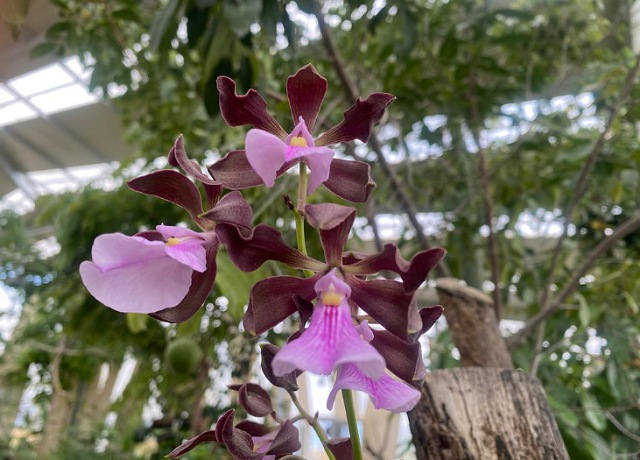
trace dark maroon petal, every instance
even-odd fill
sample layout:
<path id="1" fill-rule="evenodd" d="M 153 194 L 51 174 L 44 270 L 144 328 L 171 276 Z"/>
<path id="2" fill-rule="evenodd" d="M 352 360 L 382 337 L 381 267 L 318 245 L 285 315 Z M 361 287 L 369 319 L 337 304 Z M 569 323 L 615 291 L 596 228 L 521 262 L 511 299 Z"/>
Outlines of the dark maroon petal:
<path id="1" fill-rule="evenodd" d="M 353 456 L 352 446 L 350 438 L 334 438 L 327 441 L 327 446 L 334 455 L 337 460 L 352 460 Z"/>
<path id="2" fill-rule="evenodd" d="M 286 420 L 281 426 L 266 454 L 277 455 L 281 455 L 293 453 L 301 448 L 298 429 L 294 426 L 290 420 Z"/>
<path id="3" fill-rule="evenodd" d="M 159 170 L 131 180 L 126 183 L 129 188 L 137 192 L 154 196 L 178 205 L 187 211 L 194 220 L 198 220 L 198 215 L 202 213 L 202 197 L 199 190 L 193 182 L 184 175 L 174 170 Z"/>
<path id="4" fill-rule="evenodd" d="M 313 313 L 314 306 L 313 303 L 297 295 L 293 299 L 297 309 L 300 316 L 301 329 L 303 329 L 305 324 L 309 321 Z"/>
<path id="5" fill-rule="evenodd" d="M 419 336 L 423 334 L 429 330 L 435 323 L 439 319 L 442 314 L 444 309 L 440 304 L 436 306 L 420 308 L 419 312 L 422 322 L 422 326 L 421 330 L 418 335 Z"/>
<path id="6" fill-rule="evenodd" d="M 235 425 L 235 428 L 246 432 L 253 437 L 258 437 L 263 436 L 273 431 L 277 427 L 268 427 L 262 424 L 248 420 L 244 420 Z"/>
<path id="7" fill-rule="evenodd" d="M 223 190 L 223 186 L 219 184 L 211 185 L 213 184 L 203 184 L 204 190 L 205 190 L 206 202 L 207 209 L 211 209 L 217 204 L 219 200 Z"/>
<path id="8" fill-rule="evenodd" d="M 305 208 L 305 214 L 310 225 L 319 230 L 326 261 L 331 267 L 336 267 L 342 265 L 342 254 L 356 215 L 356 209 L 335 204 L 327 203 L 322 204 L 308 205 Z"/>
<path id="9" fill-rule="evenodd" d="M 274 118 L 269 114 L 266 108 L 267 104 L 264 99 L 260 96 L 256 90 L 250 89 L 246 94 L 241 96 L 236 94 L 236 85 L 233 80 L 225 76 L 220 76 L 217 80 L 217 88 L 219 92 L 219 99 L 221 114 L 227 125 L 234 127 L 246 125 L 269 132 L 284 140 L 287 134 Z"/>
<path id="10" fill-rule="evenodd" d="M 229 426 L 233 427 L 233 425 L 235 410 L 231 409 L 223 414 L 218 420 L 216 424 L 215 429 L 216 438 L 219 442 L 223 442 L 223 438 L 222 435 L 225 428 Z"/>
<path id="11" fill-rule="evenodd" d="M 236 190 L 227 194 L 211 209 L 201 216 L 217 223 L 223 222 L 250 229 L 252 218 L 252 209 L 244 199 L 241 193 Z"/>
<path id="12" fill-rule="evenodd" d="M 342 142 L 347 142 L 356 139 L 366 142 L 370 135 L 372 126 L 381 119 L 387 106 L 396 98 L 388 93 L 372 93 L 365 99 L 358 98 L 354 104 L 345 112 L 343 121 L 320 136 L 315 142 L 316 146 L 327 146 Z"/>
<path id="13" fill-rule="evenodd" d="M 405 291 L 401 283 L 389 280 L 375 280 L 363 281 L 352 275 L 346 275 L 347 284 L 352 288 L 351 299 L 386 329 L 400 338 L 407 339 L 409 334 L 413 334 L 421 330 L 420 318 L 415 303 L 413 295 Z"/>
<path id="14" fill-rule="evenodd" d="M 289 276 L 277 276 L 268 278 L 255 284 L 251 291 L 249 303 L 243 322 L 246 331 L 258 335 L 274 327 L 297 310 L 293 297 L 297 295 L 307 300 L 311 300 L 317 296 L 313 287 L 322 274 L 317 274 L 310 278 L 300 278 Z"/>
<path id="15" fill-rule="evenodd" d="M 273 372 L 271 364 L 275 356 L 280 349 L 279 347 L 268 343 L 260 345 L 261 351 L 261 367 L 265 376 L 274 386 L 282 388 L 288 391 L 297 391 L 299 388 L 297 384 L 296 373 L 295 371 L 281 376 L 276 376 Z"/>
<path id="16" fill-rule="evenodd" d="M 447 252 L 441 248 L 434 248 L 419 252 L 409 261 L 405 260 L 395 244 L 387 244 L 381 252 L 344 267 L 344 271 L 348 273 L 368 275 L 376 273 L 383 270 L 388 270 L 400 275 L 404 283 L 406 292 L 414 292 L 424 281 L 428 274 L 440 261 Z"/>
<path id="17" fill-rule="evenodd" d="M 215 180 L 220 182 L 225 188 L 233 190 L 238 190 L 258 186 L 264 183 L 262 180 L 254 171 L 248 161 L 244 150 L 237 150 L 230 152 L 221 159 L 208 168 L 210 173 Z"/>
<path id="18" fill-rule="evenodd" d="M 270 414 L 273 410 L 269 393 L 255 383 L 248 383 L 241 386 L 239 390 L 239 404 L 245 409 L 248 414 L 258 417 L 262 417 Z"/>
<path id="19" fill-rule="evenodd" d="M 374 330 L 374 337 L 371 343 L 384 358 L 388 369 L 398 377 L 410 384 L 415 384 L 422 381 L 427 373 L 422 359 L 422 352 L 420 342 L 408 342 L 399 338 L 388 331 L 380 330 Z"/>
<path id="20" fill-rule="evenodd" d="M 191 286 L 186 296 L 177 306 L 165 309 L 152 314 L 151 316 L 160 320 L 172 323 L 184 322 L 194 316 L 207 299 L 212 289 L 215 280 L 217 268 L 216 259 L 219 243 L 216 239 L 213 243 L 208 246 L 206 255 L 207 259 L 207 270 L 202 273 L 195 271 L 193 272 Z"/>
<path id="21" fill-rule="evenodd" d="M 294 268 L 319 271 L 325 268 L 324 264 L 306 256 L 299 251 L 287 245 L 282 239 L 280 232 L 265 224 L 258 225 L 250 232 L 245 232 L 234 225 L 219 223 L 216 227 L 216 232 L 222 243 L 226 246 L 230 258 L 235 265 L 243 271 L 250 272 L 255 270 L 268 260 L 272 260 L 284 263 Z"/>
<path id="22" fill-rule="evenodd" d="M 216 442 L 218 441 L 216 437 L 215 430 L 208 430 L 186 441 L 169 453 L 166 457 L 168 458 L 175 459 L 187 453 L 203 442 Z"/>
<path id="23" fill-rule="evenodd" d="M 300 115 L 304 119 L 307 129 L 311 132 L 314 126 L 327 90 L 327 80 L 318 73 L 312 64 L 308 64 L 287 79 L 287 95 L 289 102 L 294 123 L 294 125 L 298 123 Z"/>
<path id="24" fill-rule="evenodd" d="M 180 135 L 175 142 L 175 143 L 169 154 L 169 163 L 174 166 L 178 166 L 184 170 L 187 174 L 205 184 L 214 185 L 219 185 L 210 177 L 202 172 L 199 164 L 194 160 L 190 160 L 187 155 L 184 146 L 184 140 L 182 135 Z"/>
<path id="25" fill-rule="evenodd" d="M 216 435 L 225 445 L 229 453 L 237 460 L 258 460 L 262 459 L 264 455 L 253 451 L 254 444 L 250 434 L 233 426 L 233 414 L 229 417 L 221 418 L 216 425 Z M 229 413 L 227 412 L 223 417 Z"/>
<path id="26" fill-rule="evenodd" d="M 323 183 L 329 190 L 338 196 L 348 201 L 360 203 L 366 201 L 376 185 L 370 174 L 370 167 L 368 163 L 334 158 L 332 161 L 328 180 Z"/>

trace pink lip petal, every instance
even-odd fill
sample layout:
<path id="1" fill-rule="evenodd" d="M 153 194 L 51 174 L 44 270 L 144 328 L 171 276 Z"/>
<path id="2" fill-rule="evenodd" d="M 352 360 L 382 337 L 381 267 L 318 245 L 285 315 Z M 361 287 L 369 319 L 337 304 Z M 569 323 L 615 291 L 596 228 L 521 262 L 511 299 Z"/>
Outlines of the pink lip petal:
<path id="1" fill-rule="evenodd" d="M 131 237 L 120 233 L 99 235 L 95 240 L 92 249 L 92 259 L 103 271 L 122 266 L 137 265 L 141 264 L 148 260 L 160 259 L 164 257 L 164 243 L 160 241 L 150 241 L 144 238 L 136 236 Z"/>
<path id="2" fill-rule="evenodd" d="M 156 230 L 159 232 L 167 239 L 171 237 L 180 238 L 193 238 L 203 240 L 202 234 L 185 227 L 175 226 L 169 226 L 161 224 L 156 226 Z"/>
<path id="3" fill-rule="evenodd" d="M 245 140 L 245 147 L 246 157 L 253 170 L 258 174 L 268 188 L 274 185 L 276 177 L 278 171 L 285 161 L 285 155 L 287 148 L 286 144 L 276 136 L 261 130 L 253 129 L 247 133 Z"/>
<path id="4" fill-rule="evenodd" d="M 308 186 L 308 194 L 312 193 L 324 182 L 329 179 L 330 170 L 334 154 L 332 149 L 325 147 L 315 147 L 311 148 L 305 148 L 301 156 L 305 162 L 309 165 L 310 171 L 310 176 Z"/>
<path id="5" fill-rule="evenodd" d="M 205 272 L 207 268 L 206 259 L 206 250 L 202 244 L 202 240 L 197 240 L 193 239 L 182 242 L 172 246 L 167 245 L 165 248 L 166 254 L 173 259 L 187 266 L 196 271 L 201 273 Z"/>

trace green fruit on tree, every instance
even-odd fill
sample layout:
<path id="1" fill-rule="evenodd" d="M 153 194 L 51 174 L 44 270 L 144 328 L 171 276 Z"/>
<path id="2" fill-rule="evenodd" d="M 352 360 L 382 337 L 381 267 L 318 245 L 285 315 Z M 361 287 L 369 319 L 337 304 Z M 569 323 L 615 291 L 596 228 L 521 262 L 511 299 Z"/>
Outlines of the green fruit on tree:
<path id="1" fill-rule="evenodd" d="M 179 338 L 168 344 L 165 353 L 165 357 L 168 364 L 173 371 L 183 374 L 190 374 L 196 371 L 203 357 L 203 353 L 199 346 L 192 339 L 186 338 Z"/>

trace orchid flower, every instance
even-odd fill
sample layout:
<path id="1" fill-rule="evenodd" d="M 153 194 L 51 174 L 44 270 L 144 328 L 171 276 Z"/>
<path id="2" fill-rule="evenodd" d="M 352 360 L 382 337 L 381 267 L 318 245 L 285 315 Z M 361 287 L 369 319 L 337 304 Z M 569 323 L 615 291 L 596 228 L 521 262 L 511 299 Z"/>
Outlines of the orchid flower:
<path id="1" fill-rule="evenodd" d="M 258 282 L 252 289 L 244 322 L 245 329 L 254 334 L 260 334 L 270 329 L 297 311 L 296 296 L 310 302 L 318 296 L 314 288 L 319 280 L 333 269 L 351 290 L 350 300 L 370 315 L 380 324 L 399 338 L 408 340 L 422 329 L 423 322 L 415 300 L 415 292 L 430 271 L 444 255 L 445 251 L 439 247 L 420 252 L 409 261 L 404 260 L 395 245 L 386 245 L 382 252 L 365 258 L 353 255 L 343 258 L 343 251 L 356 214 L 355 208 L 331 204 L 317 204 L 304 207 L 308 223 L 319 230 L 326 262 L 315 260 L 290 247 L 282 240 L 280 232 L 264 224 L 257 225 L 249 235 L 233 225 L 219 223 L 216 229 L 218 236 L 227 249 L 231 259 L 242 271 L 253 271 L 268 260 L 279 261 L 292 267 L 311 271 L 316 274 L 306 279 L 290 276 L 274 276 Z M 383 270 L 389 270 L 401 276 L 402 282 L 383 279 L 365 280 L 363 276 L 377 273 Z"/>
<path id="2" fill-rule="evenodd" d="M 336 275 L 336 269 L 333 270 L 319 279 L 315 285 L 319 300 L 314 308 L 309 327 L 296 339 L 289 342 L 278 352 L 272 362 L 272 368 L 275 376 L 281 376 L 299 369 L 318 374 L 329 375 L 337 366 L 350 363 L 354 365 L 365 375 L 373 379 L 381 378 L 385 368 L 385 361 L 373 346 L 361 339 L 354 327 L 348 302 L 352 289 Z"/>
<path id="3" fill-rule="evenodd" d="M 375 408 L 388 410 L 397 413 L 406 412 L 412 409 L 420 399 L 421 393 L 413 387 L 403 382 L 394 379 L 384 372 L 377 380 L 366 375 L 359 367 L 349 362 L 338 366 L 335 384 L 328 397 L 327 408 L 332 410 L 338 391 L 345 389 L 363 391 L 369 395 Z M 365 320 L 357 327 L 360 332 L 358 339 L 365 343 L 372 340 L 374 335 Z"/>
<path id="4" fill-rule="evenodd" d="M 204 432 L 186 441 L 166 456 L 169 458 L 176 459 L 187 453 L 203 442 L 218 442 L 224 444 L 231 456 L 238 460 L 273 460 L 294 452 L 300 449 L 299 432 L 289 419 L 285 421 L 278 427 L 268 427 L 254 422 L 246 421 L 241 422 L 234 426 L 233 421 L 235 411 L 231 409 L 224 413 L 217 422 L 215 428 Z"/>
<path id="5" fill-rule="evenodd" d="M 372 93 L 363 100 L 359 98 L 345 113 L 342 122 L 326 131 L 316 139 L 311 135 L 327 90 L 327 81 L 309 63 L 287 79 L 287 95 L 295 127 L 289 134 L 268 112 L 265 100 L 253 89 L 241 96 L 236 93 L 236 84 L 232 79 L 222 76 L 217 79 L 217 87 L 220 94 L 220 108 L 223 119 L 231 127 L 249 125 L 253 127 L 247 134 L 245 141 L 245 150 L 232 151 L 209 168 L 214 178 L 230 189 L 242 189 L 259 185 L 263 183 L 269 187 L 273 186 L 275 179 L 299 162 L 303 162 L 310 167 L 309 193 L 313 192 L 321 183 L 338 196 L 353 202 L 365 202 L 375 185 L 371 178 L 369 165 L 363 162 L 336 159 L 330 145 L 357 139 L 366 142 L 370 135 L 372 126 L 380 120 L 387 106 L 396 98 L 387 93 Z"/>
<path id="6" fill-rule="evenodd" d="M 231 192 L 222 197 L 222 186 L 202 172 L 196 162 L 188 159 L 180 135 L 169 155 L 169 164 L 178 166 L 201 183 L 205 191 L 207 210 L 203 209 L 202 197 L 198 188 L 186 175 L 174 170 L 161 170 L 131 180 L 126 184 L 135 191 L 155 196 L 178 205 L 186 210 L 203 232 L 196 232 L 185 228 L 160 225 L 156 227 L 156 231 L 146 231 L 130 237 L 119 233 L 101 235 L 96 238 L 92 250 L 93 261 L 86 261 L 81 264 L 80 271 L 83 282 L 93 296 L 107 306 L 121 312 L 146 313 L 164 321 L 173 322 L 185 321 L 194 315 L 206 300 L 213 286 L 216 274 L 216 256 L 220 243 L 214 226 L 220 222 L 249 231 L 252 215 L 251 209 L 239 192 Z"/>

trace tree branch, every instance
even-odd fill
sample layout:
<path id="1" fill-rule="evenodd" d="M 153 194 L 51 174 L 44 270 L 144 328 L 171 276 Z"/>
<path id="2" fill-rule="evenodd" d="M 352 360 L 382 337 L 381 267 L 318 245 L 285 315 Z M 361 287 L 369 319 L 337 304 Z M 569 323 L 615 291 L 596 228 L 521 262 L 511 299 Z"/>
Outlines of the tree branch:
<path id="1" fill-rule="evenodd" d="M 561 309 L 564 302 L 576 289 L 579 285 L 580 280 L 596 262 L 602 254 L 608 251 L 621 239 L 640 228 L 640 208 L 627 220 L 615 229 L 613 233 L 604 239 L 594 248 L 588 253 L 581 264 L 567 283 L 554 299 L 549 302 L 547 307 L 531 318 L 529 320 L 522 329 L 508 339 L 507 340 L 508 348 L 511 349 L 523 341 L 528 334 L 551 315 Z"/>

